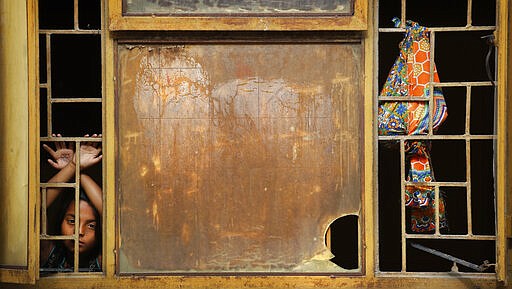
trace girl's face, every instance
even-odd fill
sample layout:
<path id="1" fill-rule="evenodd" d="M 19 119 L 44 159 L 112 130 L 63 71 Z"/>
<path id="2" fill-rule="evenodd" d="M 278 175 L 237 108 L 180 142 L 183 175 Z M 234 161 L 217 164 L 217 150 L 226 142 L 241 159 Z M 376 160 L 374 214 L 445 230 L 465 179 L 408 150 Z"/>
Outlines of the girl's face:
<path id="1" fill-rule="evenodd" d="M 94 213 L 94 209 L 84 200 L 80 200 L 79 205 L 80 218 L 79 222 L 80 222 L 78 230 L 79 232 L 79 253 L 89 252 L 94 249 L 96 242 L 96 229 L 97 221 Z M 75 228 L 75 203 L 73 200 L 68 207 L 61 225 L 61 231 L 63 235 L 73 235 Z M 64 241 L 65 246 L 70 252 L 74 251 L 73 239 Z"/>

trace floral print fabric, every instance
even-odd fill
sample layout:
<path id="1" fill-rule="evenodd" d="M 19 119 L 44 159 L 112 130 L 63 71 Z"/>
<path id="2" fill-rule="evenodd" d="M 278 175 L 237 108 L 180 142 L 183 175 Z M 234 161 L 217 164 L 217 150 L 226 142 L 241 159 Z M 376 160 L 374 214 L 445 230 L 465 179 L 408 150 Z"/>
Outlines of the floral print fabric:
<path id="1" fill-rule="evenodd" d="M 378 110 L 378 129 L 379 135 L 425 135 L 429 133 L 430 118 L 429 99 L 433 98 L 433 109 L 432 128 L 434 132 L 447 117 L 447 107 L 441 89 L 430 85 L 431 75 L 431 65 L 433 73 L 432 78 L 434 83 L 440 82 L 435 65 L 431 64 L 430 53 L 430 43 L 428 29 L 412 21 L 407 21 L 405 27 L 406 31 L 405 36 L 399 46 L 399 54 L 391 69 L 380 95 L 386 97 L 401 97 L 422 98 L 426 101 L 417 100 L 405 101 L 384 101 L 380 103 Z M 435 230 L 435 190 L 433 186 L 423 185 L 407 185 L 405 189 L 405 205 L 410 208 L 411 216 L 411 231 L 416 232 L 427 232 Z M 434 181 L 434 175 L 430 165 L 429 142 L 414 140 L 406 140 L 405 145 L 405 151 L 409 164 L 409 170 L 406 181 L 426 183 Z M 439 210 L 440 228 L 447 228 L 444 199 L 440 193 Z M 394 17 L 395 26 L 400 27 L 400 20 Z"/>

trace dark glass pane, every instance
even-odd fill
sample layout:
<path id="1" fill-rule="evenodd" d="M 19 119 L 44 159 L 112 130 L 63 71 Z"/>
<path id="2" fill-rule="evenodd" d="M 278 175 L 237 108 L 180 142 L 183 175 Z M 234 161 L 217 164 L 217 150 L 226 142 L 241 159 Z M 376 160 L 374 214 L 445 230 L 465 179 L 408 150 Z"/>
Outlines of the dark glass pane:
<path id="1" fill-rule="evenodd" d="M 40 136 L 43 137 L 47 136 L 47 89 L 41 87 L 40 92 L 40 102 L 39 100 L 40 108 Z"/>
<path id="2" fill-rule="evenodd" d="M 304 1 L 275 0 L 271 1 L 251 0 L 210 0 L 206 1 L 188 0 L 162 0 L 158 1 L 150 0 L 129 0 L 124 2 L 124 11 L 131 14 L 185 14 L 185 15 L 218 13 L 227 14 L 233 13 L 240 14 L 252 14 L 257 13 L 265 14 L 300 13 L 314 14 L 323 13 L 334 13 L 353 14 L 353 4 L 354 0 L 340 0 L 320 1 L 316 0 Z"/>
<path id="3" fill-rule="evenodd" d="M 47 62 L 46 53 L 46 35 L 42 34 L 40 35 L 39 36 L 39 73 L 40 83 L 46 83 L 47 81 L 47 75 L 46 68 L 47 70 L 47 65 L 46 60 Z"/>
<path id="4" fill-rule="evenodd" d="M 101 0 L 79 0 L 79 4 L 78 8 L 79 8 L 78 14 L 79 18 L 79 29 L 101 29 Z"/>
<path id="5" fill-rule="evenodd" d="M 52 105 L 52 112 L 53 120 L 52 118 L 53 132 L 62 134 L 64 136 L 71 136 L 78 137 L 83 136 L 86 134 L 97 134 L 101 133 L 102 127 L 102 110 L 101 103 L 57 103 Z"/>
<path id="6" fill-rule="evenodd" d="M 395 61 L 399 55 L 399 43 L 403 40 L 404 34 L 402 33 L 379 33 L 379 55 L 378 59 L 379 63 L 379 94 Z"/>
<path id="7" fill-rule="evenodd" d="M 465 141 L 461 140 L 445 140 L 441 141 L 431 141 L 431 168 L 437 181 L 460 181 L 462 182 L 466 180 L 466 150 Z"/>
<path id="8" fill-rule="evenodd" d="M 53 35 L 51 39 L 52 43 L 51 47 L 52 51 L 52 97 L 56 98 L 61 97 L 101 97 L 101 50 L 100 35 Z"/>
<path id="9" fill-rule="evenodd" d="M 412 20 L 418 22 L 420 25 L 429 27 L 450 26 L 466 26 L 467 20 L 467 0 L 430 0 L 428 1 L 407 1 L 406 8 L 406 15 L 408 20 Z"/>
<path id="10" fill-rule="evenodd" d="M 388 0 L 386 1 L 380 1 L 379 8 L 379 27 L 394 27 L 394 22 L 393 24 L 392 19 L 395 17 L 401 18 L 401 0 Z"/>
<path id="11" fill-rule="evenodd" d="M 489 140 L 473 140 L 471 143 L 471 186 L 473 234 L 479 234 L 490 235 L 495 234 L 495 202 L 494 187 L 495 185 L 493 172 L 494 168 L 493 158 L 494 160 L 493 141 Z"/>
<path id="12" fill-rule="evenodd" d="M 440 193 L 444 197 L 445 203 L 446 214 L 448 222 L 448 228 L 445 232 L 443 229 L 442 233 L 449 234 L 467 234 L 467 195 L 466 188 L 462 187 L 440 187 Z"/>
<path id="13" fill-rule="evenodd" d="M 494 88 L 490 86 L 486 87 L 472 87 L 471 104 L 471 112 L 470 133 L 474 135 L 492 135 L 494 131 L 494 117 L 495 119 L 494 108 L 495 104 L 494 97 Z"/>
<path id="14" fill-rule="evenodd" d="M 74 0 L 63 0 L 59 1 L 51 0 L 39 0 L 39 29 L 73 29 L 74 23 Z"/>
<path id="15" fill-rule="evenodd" d="M 492 34 L 492 31 L 479 31 L 475 32 L 438 32 L 436 35 L 436 42 L 435 61 L 441 82 L 458 81 L 488 81 L 488 77 L 486 71 L 486 57 L 488 50 L 488 46 L 485 39 L 480 38 L 483 36 Z M 494 71 L 493 57 L 491 56 L 490 60 L 491 71 Z"/>
<path id="16" fill-rule="evenodd" d="M 437 134 L 446 135 L 460 135 L 464 134 L 465 130 L 466 96 L 466 87 L 442 87 L 444 97 L 446 102 L 448 112 L 448 116 L 444 122 L 438 127 Z"/>
<path id="17" fill-rule="evenodd" d="M 407 241 L 407 271 L 412 272 L 450 272 L 454 263 L 451 261 L 413 247 L 411 244 L 415 244 L 447 254 L 477 265 L 482 265 L 486 259 L 491 263 L 495 263 L 495 245 L 494 241 L 453 240 L 430 240 L 412 239 Z M 479 273 L 475 270 L 461 265 L 457 265 L 459 272 L 466 272 Z M 494 273 L 494 267 L 491 267 L 486 273 Z"/>
<path id="18" fill-rule="evenodd" d="M 496 25 L 496 1 L 492 0 L 472 0 L 473 7 L 472 12 L 472 26 L 492 26 Z"/>
<path id="19" fill-rule="evenodd" d="M 400 168 L 400 156 L 398 144 L 392 142 L 380 141 L 379 144 L 378 178 L 379 230 L 379 270 L 384 271 L 401 271 L 401 219 L 400 215 L 401 209 Z"/>

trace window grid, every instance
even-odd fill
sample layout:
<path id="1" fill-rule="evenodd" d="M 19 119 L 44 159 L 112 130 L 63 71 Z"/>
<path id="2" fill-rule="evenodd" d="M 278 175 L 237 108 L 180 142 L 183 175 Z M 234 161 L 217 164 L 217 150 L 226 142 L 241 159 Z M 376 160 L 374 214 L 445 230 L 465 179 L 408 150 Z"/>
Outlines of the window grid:
<path id="1" fill-rule="evenodd" d="M 434 97 L 390 97 L 378 95 L 378 104 L 387 101 L 421 101 L 429 103 L 429 132 L 425 135 L 389 135 L 377 137 L 378 141 L 399 141 L 400 147 L 401 207 L 401 268 L 400 273 L 408 273 L 407 268 L 407 239 L 414 239 L 470 240 L 486 240 L 497 241 L 496 235 L 473 234 L 471 190 L 471 140 L 497 140 L 495 132 L 491 135 L 471 135 L 470 131 L 471 111 L 471 91 L 473 87 L 495 87 L 492 81 L 471 81 L 449 82 L 434 83 L 434 73 L 430 73 L 428 88 L 432 92 L 434 87 L 466 87 L 465 129 L 463 135 L 436 135 L 433 131 L 433 119 Z M 466 182 L 442 182 L 438 181 L 426 182 L 412 182 L 406 181 L 406 166 L 405 143 L 408 140 L 465 140 Z M 432 186 L 435 191 L 435 234 L 415 234 L 406 232 L 407 225 L 405 199 L 405 186 Z M 439 205 L 440 187 L 459 187 L 466 188 L 467 234 L 440 234 Z M 472 0 L 467 0 L 467 12 L 466 27 L 428 27 L 430 34 L 430 53 L 432 61 L 430 61 L 430 71 L 434 71 L 435 59 L 435 46 L 436 32 L 459 32 L 496 30 L 496 26 L 472 26 Z M 398 28 L 377 28 L 378 33 L 406 32 L 405 27 L 407 18 L 406 11 L 406 0 L 401 0 L 401 13 L 400 20 L 402 25 Z M 378 73 L 387 73 L 377 69 Z M 375 23 L 379 23 L 377 15 Z M 376 37 L 377 44 L 380 38 Z M 376 87 L 379 92 L 380 87 Z"/>
<path id="2" fill-rule="evenodd" d="M 47 90 L 46 97 L 46 115 L 47 135 L 39 137 L 40 143 L 61 141 L 66 142 L 74 142 L 75 152 L 75 159 L 80 160 L 80 146 L 81 142 L 102 142 L 101 138 L 69 137 L 53 137 L 53 124 L 52 107 L 54 103 L 102 103 L 102 97 L 91 98 L 89 97 L 64 98 L 54 98 L 52 91 L 52 53 L 51 49 L 52 41 L 52 35 L 100 35 L 103 37 L 102 29 L 79 29 L 79 1 L 91 1 L 89 0 L 73 0 L 73 29 L 38 29 L 38 34 L 45 37 L 46 41 L 45 51 L 46 59 L 46 82 L 39 82 L 39 89 L 43 88 Z M 41 193 L 41 208 L 41 220 L 39 241 L 46 240 L 51 241 L 74 240 L 74 245 L 73 272 L 79 272 L 79 226 L 75 225 L 74 230 L 74 235 L 48 235 L 47 228 L 47 207 L 46 203 L 47 197 L 47 188 L 73 188 L 75 196 L 74 198 L 75 208 L 75 224 L 80 224 L 79 204 L 80 200 L 80 167 L 78 164 L 75 169 L 75 177 L 74 182 L 66 183 L 48 183 L 40 182 L 39 185 Z M 97 0 L 102 2 L 101 7 L 103 7 L 103 1 Z M 85 273 L 89 275 L 95 273 Z M 99 70 L 98 73 L 103 73 Z"/>

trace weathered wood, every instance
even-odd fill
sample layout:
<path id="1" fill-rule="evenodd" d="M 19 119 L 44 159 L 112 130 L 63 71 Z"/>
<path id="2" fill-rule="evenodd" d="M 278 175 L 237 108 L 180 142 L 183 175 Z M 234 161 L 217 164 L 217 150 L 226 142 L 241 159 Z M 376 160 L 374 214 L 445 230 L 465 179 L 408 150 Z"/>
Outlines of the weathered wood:
<path id="1" fill-rule="evenodd" d="M 362 166 L 362 112 L 361 44 L 346 44 L 256 45 L 120 46 L 119 53 L 120 88 L 118 101 L 119 187 L 121 201 L 120 206 L 121 272 L 154 271 L 336 271 L 341 270 L 329 262 L 330 254 L 326 248 L 324 237 L 329 224 L 345 214 L 358 214 L 361 208 Z"/>

